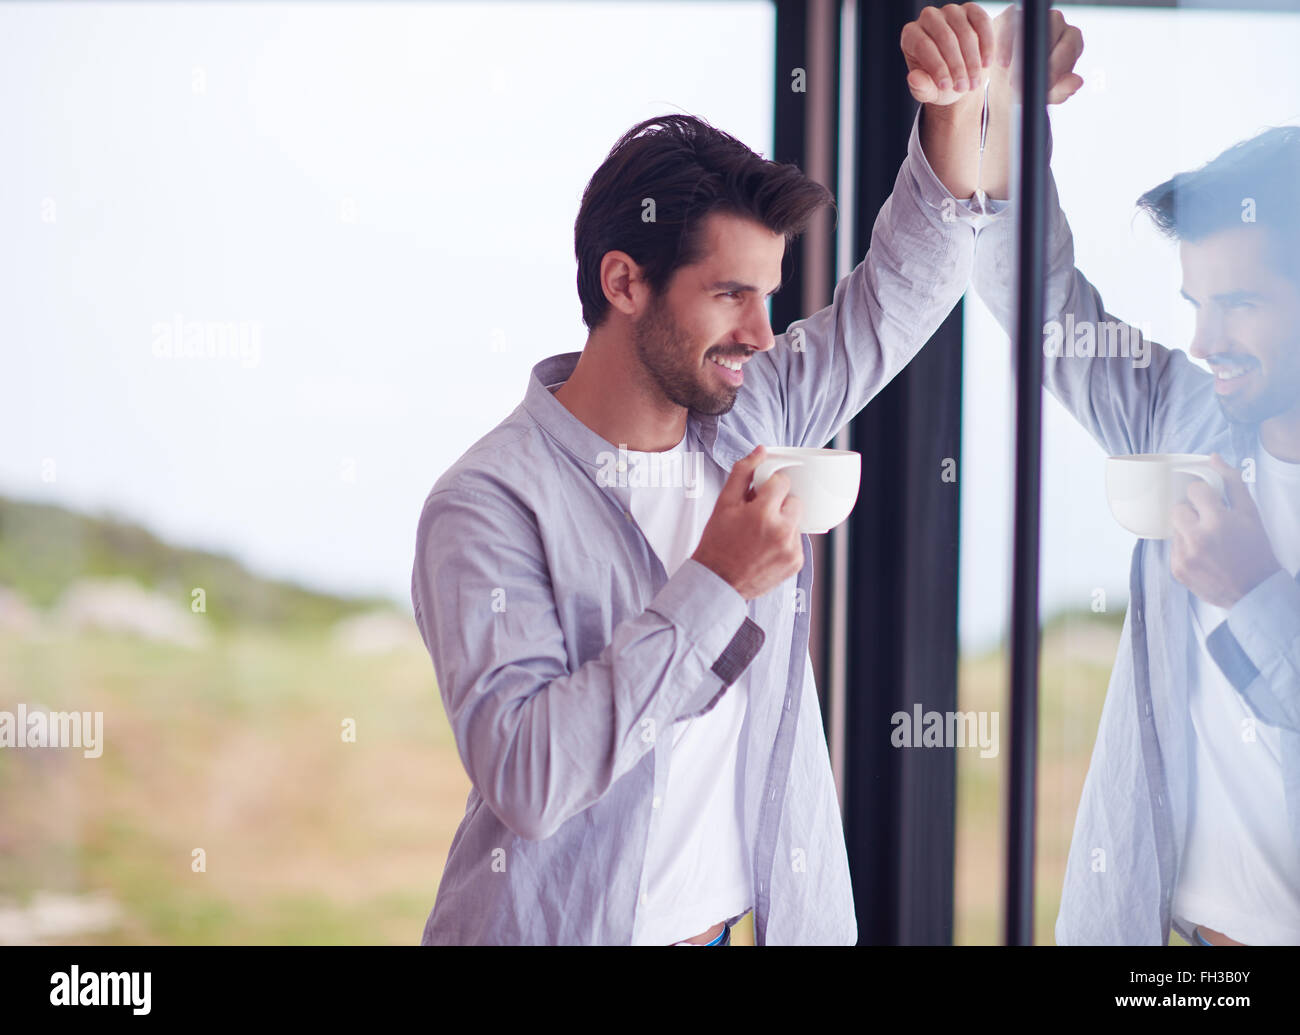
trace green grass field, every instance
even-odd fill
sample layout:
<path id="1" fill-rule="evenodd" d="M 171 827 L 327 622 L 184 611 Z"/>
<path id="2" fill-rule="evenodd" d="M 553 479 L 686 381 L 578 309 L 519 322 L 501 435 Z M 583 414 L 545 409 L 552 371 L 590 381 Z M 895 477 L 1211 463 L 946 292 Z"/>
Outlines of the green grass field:
<path id="1" fill-rule="evenodd" d="M 337 654 L 323 638 L 239 634 L 206 651 L 188 651 L 104 636 L 41 644 L 0 638 L 0 708 L 12 711 L 17 701 L 104 713 L 103 756 L 87 760 L 76 750 L 0 750 L 0 892 L 24 901 L 36 890 L 105 891 L 122 906 L 125 921 L 112 931 L 58 941 L 112 944 L 417 943 L 469 787 L 436 694 L 431 665 L 422 648 L 372 658 Z M 341 739 L 344 719 L 355 720 L 355 744 Z M 206 872 L 192 871 L 193 850 L 205 852 Z"/>
<path id="2" fill-rule="evenodd" d="M 0 632 L 0 710 L 15 711 L 18 704 L 103 712 L 105 751 L 95 760 L 67 750 L 0 749 L 0 897 L 22 907 L 38 892 L 105 893 L 121 907 L 121 920 L 107 929 L 44 939 L 61 944 L 417 944 L 470 787 L 445 720 L 427 654 L 418 646 L 379 657 L 339 654 L 322 635 L 226 632 L 208 649 L 191 651 L 105 635 L 28 642 Z M 1037 941 L 1051 945 L 1065 853 L 1119 631 L 1114 624 L 1080 620 L 1045 637 L 1041 743 Z M 1000 938 L 1002 774 L 1008 731 L 1003 713 L 1000 756 L 985 760 L 972 748 L 960 752 L 956 943 L 996 943 Z M 997 654 L 962 662 L 961 708 L 999 710 L 1006 682 Z M 733 944 L 753 944 L 751 917 L 733 932 Z M 355 720 L 356 743 L 341 739 L 344 720 Z M 191 868 L 195 849 L 204 852 L 204 872 Z"/>

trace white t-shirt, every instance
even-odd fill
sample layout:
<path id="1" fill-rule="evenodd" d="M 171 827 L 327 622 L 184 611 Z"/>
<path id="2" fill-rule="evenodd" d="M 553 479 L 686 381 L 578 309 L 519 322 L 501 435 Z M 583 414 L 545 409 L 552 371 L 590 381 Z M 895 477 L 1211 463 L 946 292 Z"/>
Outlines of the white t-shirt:
<path id="1" fill-rule="evenodd" d="M 1262 722 L 1224 676 L 1206 648 L 1206 637 L 1228 616 L 1226 610 L 1202 602 L 1193 593 L 1191 615 L 1195 636 L 1189 693 L 1190 719 L 1194 732 L 1192 793 L 1189 797 L 1189 825 L 1172 912 L 1190 926 L 1203 925 L 1244 943 L 1262 945 L 1300 944 L 1300 865 L 1290 839 L 1282 775 L 1279 729 Z M 1249 483 L 1271 544 L 1281 566 L 1294 575 L 1300 567 L 1300 464 L 1283 463 L 1260 447 L 1255 483 Z"/>
<path id="2" fill-rule="evenodd" d="M 673 723 L 670 769 L 657 830 L 647 847 L 647 914 L 637 944 L 670 944 L 700 935 L 718 922 L 748 911 L 753 903 L 752 878 L 744 824 L 742 791 L 749 674 L 743 673 L 706 715 Z M 686 435 L 676 447 L 662 453 L 626 451 L 632 515 L 671 577 L 696 548 L 727 476 L 704 451 L 688 450 Z"/>

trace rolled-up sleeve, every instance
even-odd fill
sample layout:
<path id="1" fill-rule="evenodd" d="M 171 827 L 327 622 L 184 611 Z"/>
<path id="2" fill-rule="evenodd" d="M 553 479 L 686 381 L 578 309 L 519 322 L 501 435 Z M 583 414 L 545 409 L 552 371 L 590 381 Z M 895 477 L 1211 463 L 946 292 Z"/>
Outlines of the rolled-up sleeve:
<path id="1" fill-rule="evenodd" d="M 565 643 L 540 535 L 530 510 L 503 496 L 461 488 L 435 491 L 427 498 L 418 526 L 411 588 L 416 620 L 432 660 L 442 699 L 466 773 L 489 807 L 518 836 L 539 841 L 598 800 L 649 751 L 675 721 L 706 713 L 746 668 L 764 642 L 764 631 L 749 617 L 747 602 L 730 584 L 692 558 L 683 563 L 641 613 L 616 625 L 605 649 L 574 671 L 567 670 Z"/>
<path id="2" fill-rule="evenodd" d="M 1284 571 L 1278 571 L 1251 590 L 1230 609 L 1226 618 L 1208 637 L 1207 646 L 1218 667 L 1263 720 L 1273 726 L 1300 734 L 1300 583 Z"/>

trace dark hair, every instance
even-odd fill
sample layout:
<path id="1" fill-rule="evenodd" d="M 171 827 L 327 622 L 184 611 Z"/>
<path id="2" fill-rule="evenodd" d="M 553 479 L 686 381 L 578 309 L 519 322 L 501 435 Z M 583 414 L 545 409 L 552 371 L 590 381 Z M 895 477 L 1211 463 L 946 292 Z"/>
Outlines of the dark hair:
<path id="1" fill-rule="evenodd" d="M 618 140 L 586 186 L 575 225 L 578 291 L 584 324 L 591 330 L 603 321 L 610 306 L 600 284 L 600 264 L 610 250 L 623 250 L 640 265 L 655 296 L 663 293 L 676 269 L 703 259 L 702 222 L 715 211 L 747 217 L 786 237 L 787 244 L 804 232 L 816 211 L 824 204 L 835 205 L 828 189 L 805 175 L 796 166 L 763 159 L 737 139 L 694 116 L 671 114 L 640 121 Z M 643 220 L 645 199 L 653 200 L 654 220 Z"/>
<path id="2" fill-rule="evenodd" d="M 1300 126 L 1281 126 L 1268 129 L 1234 145 L 1197 170 L 1181 173 L 1141 195 L 1136 206 L 1150 215 L 1157 228 L 1169 238 L 1195 242 L 1212 233 L 1252 222 L 1271 228 L 1276 259 L 1288 275 L 1300 280 L 1300 230 L 1296 194 L 1300 181 Z"/>

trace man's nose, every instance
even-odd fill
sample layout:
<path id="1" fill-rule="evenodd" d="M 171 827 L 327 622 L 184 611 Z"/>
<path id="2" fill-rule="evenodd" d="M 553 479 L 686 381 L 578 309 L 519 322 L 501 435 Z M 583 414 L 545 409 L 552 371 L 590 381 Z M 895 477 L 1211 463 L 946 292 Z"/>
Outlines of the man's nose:
<path id="1" fill-rule="evenodd" d="M 1203 316 L 1198 314 L 1192 340 L 1189 347 L 1189 354 L 1193 357 L 1201 360 L 1227 350 L 1223 347 L 1221 321 L 1209 314 Z"/>
<path id="2" fill-rule="evenodd" d="M 749 344 L 757 351 L 768 351 L 775 345 L 775 339 L 768 316 L 766 305 L 760 305 L 756 316 L 748 322 L 745 329 L 749 336 Z"/>

